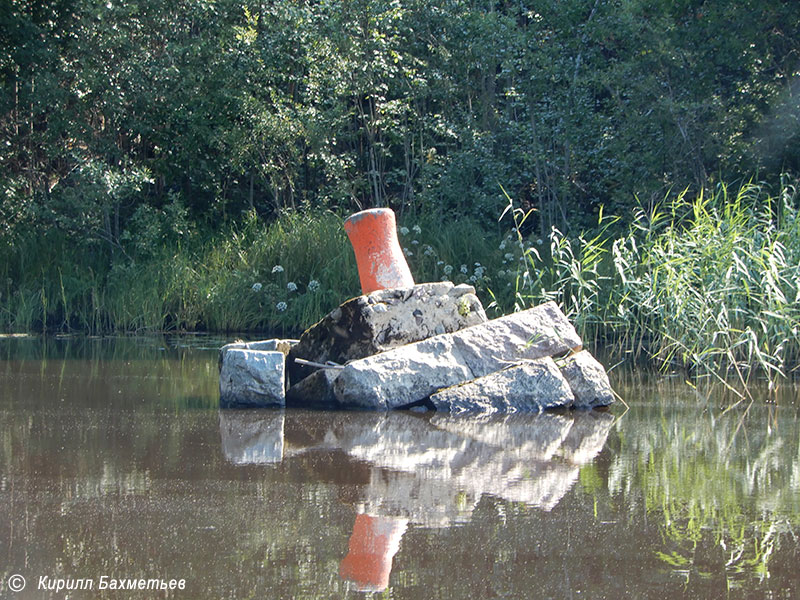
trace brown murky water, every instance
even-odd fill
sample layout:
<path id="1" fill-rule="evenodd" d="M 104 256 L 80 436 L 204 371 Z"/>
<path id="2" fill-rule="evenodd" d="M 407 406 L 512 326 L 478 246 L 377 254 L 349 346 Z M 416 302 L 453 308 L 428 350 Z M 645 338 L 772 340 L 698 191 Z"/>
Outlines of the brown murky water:
<path id="1" fill-rule="evenodd" d="M 262 411 L 222 411 L 218 409 L 216 340 L 199 337 L 167 339 L 67 340 L 0 340 L 0 597 L 5 598 L 414 598 L 800 598 L 800 413 L 796 389 L 788 387 L 775 406 L 759 400 L 723 410 L 728 398 L 698 394 L 681 382 L 650 377 L 616 376 L 615 385 L 630 405 L 606 412 L 494 418 L 452 418 L 439 415 Z M 116 586 L 140 584 L 146 589 L 112 590 Z"/>

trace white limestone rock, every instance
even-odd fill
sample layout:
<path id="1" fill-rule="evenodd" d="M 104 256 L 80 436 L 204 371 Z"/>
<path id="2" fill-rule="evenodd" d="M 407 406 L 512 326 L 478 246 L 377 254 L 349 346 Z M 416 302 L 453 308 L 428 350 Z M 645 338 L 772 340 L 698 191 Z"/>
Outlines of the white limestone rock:
<path id="1" fill-rule="evenodd" d="M 483 376 L 524 360 L 557 355 L 582 346 L 582 341 L 572 325 L 554 302 L 548 302 L 533 308 L 504 316 L 458 332 L 452 336 L 457 347 L 476 377 Z"/>
<path id="2" fill-rule="evenodd" d="M 285 354 L 279 351 L 270 351 L 248 350 L 235 348 L 227 350 L 223 357 L 220 373 L 220 403 L 221 407 L 238 406 L 271 407 L 285 405 Z"/>
<path id="3" fill-rule="evenodd" d="M 426 398 L 436 390 L 472 379 L 472 373 L 455 346 L 450 333 L 407 345 L 370 357 L 350 362 L 339 374 L 334 384 L 334 393 L 342 407 L 384 410 L 403 407 Z"/>
<path id="4" fill-rule="evenodd" d="M 430 398 L 430 402 L 437 411 L 455 414 L 475 412 L 489 413 L 541 412 L 547 409 L 569 407 L 573 401 L 573 394 L 551 357 L 546 358 L 523 362 L 519 364 L 434 393 Z"/>
<path id="5" fill-rule="evenodd" d="M 602 366 L 589 352 L 584 350 L 567 357 L 561 367 L 561 372 L 569 385 L 575 397 L 574 407 L 586 409 L 603 407 L 611 404 L 615 401 L 613 392 L 606 371 Z"/>

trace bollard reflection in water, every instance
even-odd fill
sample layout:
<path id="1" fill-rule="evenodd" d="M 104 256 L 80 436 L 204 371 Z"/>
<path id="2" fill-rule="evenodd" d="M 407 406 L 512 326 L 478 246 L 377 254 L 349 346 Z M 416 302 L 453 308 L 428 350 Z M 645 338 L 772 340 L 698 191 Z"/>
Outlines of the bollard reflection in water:
<path id="1" fill-rule="evenodd" d="M 475 418 L 440 415 L 420 415 L 406 412 L 376 413 L 281 411 L 220 411 L 220 429 L 225 458 L 236 464 L 270 464 L 316 452 L 326 454 L 335 462 L 326 461 L 326 477 L 345 484 L 353 465 L 342 461 L 353 460 L 369 469 L 359 487 L 358 509 L 347 553 L 340 565 L 340 576 L 361 591 L 381 591 L 388 586 L 392 563 L 409 522 L 426 527 L 445 527 L 468 520 L 483 495 L 489 495 L 551 511 L 576 483 L 581 465 L 590 461 L 602 450 L 615 417 L 607 413 L 583 412 L 568 414 L 513 415 Z"/>
<path id="2" fill-rule="evenodd" d="M 357 515 L 350 540 L 348 553 L 341 562 L 339 572 L 342 578 L 353 583 L 358 591 L 382 591 L 388 586 L 393 558 L 399 549 L 401 539 L 407 527 L 408 519 L 395 517 L 375 516 L 361 513 Z"/>

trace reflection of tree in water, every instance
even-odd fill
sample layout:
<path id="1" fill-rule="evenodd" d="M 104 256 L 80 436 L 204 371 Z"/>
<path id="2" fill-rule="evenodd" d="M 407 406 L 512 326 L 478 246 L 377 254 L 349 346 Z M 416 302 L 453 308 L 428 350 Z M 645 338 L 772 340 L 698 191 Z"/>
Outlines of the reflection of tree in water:
<path id="1" fill-rule="evenodd" d="M 340 574 L 363 590 L 383 590 L 388 584 L 392 561 L 408 522 L 431 527 L 444 527 L 467 520 L 485 495 L 550 511 L 577 481 L 580 465 L 592 460 L 602 449 L 614 419 L 610 414 L 594 413 L 526 415 L 483 418 L 458 418 L 439 415 L 423 416 L 406 413 L 350 413 L 334 414 L 221 412 L 220 423 L 224 452 L 233 463 L 254 462 L 273 463 L 306 453 L 343 453 L 347 458 L 369 466 L 359 494 L 358 513 L 347 553 L 340 566 Z M 327 463 L 327 478 L 337 479 L 337 472 L 347 472 L 341 465 Z"/>
<path id="2" fill-rule="evenodd" d="M 748 409 L 747 404 L 728 412 L 691 405 L 655 402 L 626 416 L 626 429 L 637 434 L 620 436 L 620 446 L 609 470 L 608 491 L 611 497 L 628 506 L 631 515 L 642 510 L 660 520 L 663 545 L 655 554 L 669 570 L 687 581 L 710 580 L 731 590 L 741 587 L 754 576 L 762 580 L 771 576 L 796 578 L 800 555 L 798 536 L 800 525 L 800 441 L 797 408 Z M 777 413 L 782 410 L 785 418 L 777 419 Z M 785 419 L 787 411 L 793 413 L 793 418 Z"/>

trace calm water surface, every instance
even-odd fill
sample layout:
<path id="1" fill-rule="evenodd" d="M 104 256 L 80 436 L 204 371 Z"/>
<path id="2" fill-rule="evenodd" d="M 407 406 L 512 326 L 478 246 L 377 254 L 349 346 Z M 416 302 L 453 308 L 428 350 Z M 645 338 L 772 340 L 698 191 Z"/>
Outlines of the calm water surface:
<path id="1" fill-rule="evenodd" d="M 497 418 L 453 418 L 437 415 L 218 410 L 216 349 L 222 341 L 198 337 L 167 339 L 0 339 L 0 598 L 365 598 L 800 598 L 800 412 L 795 388 L 788 387 L 775 406 L 760 399 L 725 410 L 729 398 L 700 395 L 678 380 L 617 375 L 613 384 L 630 405 L 607 412 Z M 185 579 L 185 589 L 169 592 L 99 590 L 100 578 Z M 36 589 L 44 582 L 90 580 L 95 589 L 64 591 Z M 26 578 L 26 589 L 14 593 L 7 583 L 14 574 Z"/>

